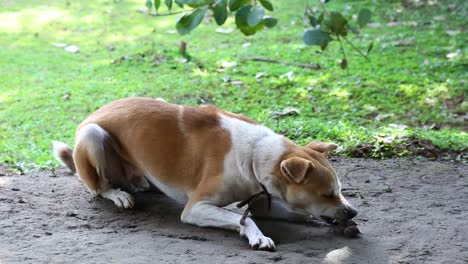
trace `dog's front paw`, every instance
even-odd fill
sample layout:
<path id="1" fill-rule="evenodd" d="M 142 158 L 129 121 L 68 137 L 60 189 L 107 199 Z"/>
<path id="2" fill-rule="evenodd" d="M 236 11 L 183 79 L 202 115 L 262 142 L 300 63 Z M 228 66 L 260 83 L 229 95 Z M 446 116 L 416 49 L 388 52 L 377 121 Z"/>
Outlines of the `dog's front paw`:
<path id="1" fill-rule="evenodd" d="M 101 196 L 108 199 L 113 201 L 116 205 L 117 206 L 121 208 L 133 208 L 135 204 L 135 203 L 134 199 L 132 195 L 126 192 L 119 189 L 110 189 L 106 191 L 99 194 L 101 195 Z"/>
<path id="2" fill-rule="evenodd" d="M 246 236 L 249 242 L 250 246 L 254 249 L 259 250 L 274 251 L 275 249 L 275 245 L 272 239 L 263 235 L 263 234 L 258 228 L 254 222 L 249 218 L 247 218 L 244 224 L 240 226 L 240 235 L 242 236 Z"/>
<path id="3" fill-rule="evenodd" d="M 258 250 L 273 251 L 275 250 L 275 245 L 272 239 L 268 237 L 261 235 L 263 236 L 259 236 L 250 240 L 249 241 L 250 246 L 254 249 Z"/>

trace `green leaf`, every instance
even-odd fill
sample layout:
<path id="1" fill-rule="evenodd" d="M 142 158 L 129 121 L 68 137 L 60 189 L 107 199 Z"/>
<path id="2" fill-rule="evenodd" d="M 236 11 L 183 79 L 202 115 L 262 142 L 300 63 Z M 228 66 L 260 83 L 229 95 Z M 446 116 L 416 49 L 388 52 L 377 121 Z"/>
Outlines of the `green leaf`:
<path id="1" fill-rule="evenodd" d="M 173 2 L 172 0 L 165 0 L 165 4 L 170 12 L 171 8 L 172 10 L 172 6 Z"/>
<path id="2" fill-rule="evenodd" d="M 329 32 L 324 31 L 320 28 L 315 28 L 317 29 L 312 29 L 308 30 L 304 33 L 303 40 L 306 45 L 317 45 L 322 47 L 326 47 L 326 46 L 332 39 Z"/>
<path id="3" fill-rule="evenodd" d="M 265 27 L 266 26 L 267 28 L 271 28 L 273 27 L 277 24 L 278 20 L 276 18 L 270 17 L 265 17 L 262 21 Z"/>
<path id="4" fill-rule="evenodd" d="M 315 27 L 319 24 L 317 18 L 314 18 L 316 17 L 312 15 L 308 15 L 308 18 L 311 26 L 314 27 Z"/>
<path id="5" fill-rule="evenodd" d="M 195 8 L 208 5 L 209 4 L 214 1 L 210 0 L 176 0 L 177 5 L 178 4 L 187 5 L 193 8 Z"/>
<path id="6" fill-rule="evenodd" d="M 181 8 L 183 8 L 184 4 L 184 0 L 175 0 L 175 3 Z"/>
<path id="7" fill-rule="evenodd" d="M 256 6 L 256 7 L 253 8 L 248 15 L 247 20 L 247 24 L 252 27 L 255 26 L 261 22 L 265 14 L 264 8 Z"/>
<path id="8" fill-rule="evenodd" d="M 322 12 L 319 16 L 319 18 L 317 20 L 317 24 L 321 24 L 323 22 L 324 18 L 324 13 Z"/>
<path id="9" fill-rule="evenodd" d="M 344 60 L 343 58 L 340 64 L 340 65 L 342 69 L 346 69 L 348 64 L 347 65 L 347 61 L 344 57 Z"/>
<path id="10" fill-rule="evenodd" d="M 367 55 L 372 51 L 374 44 L 373 46 L 373 42 L 371 42 L 368 47 L 367 50 Z"/>
<path id="11" fill-rule="evenodd" d="M 356 28 L 349 25 L 349 22 L 346 26 L 348 30 L 349 30 L 353 33 L 357 35 L 361 32 Z"/>
<path id="12" fill-rule="evenodd" d="M 328 43 L 323 43 L 325 44 L 320 45 L 322 51 L 325 51 L 326 47 L 327 49 Z"/>
<path id="13" fill-rule="evenodd" d="M 240 29 L 243 34 L 247 36 L 253 35 L 258 31 L 262 30 L 264 27 L 263 22 L 262 22 L 257 25 L 253 27 L 244 28 Z"/>
<path id="14" fill-rule="evenodd" d="M 244 6 L 250 2 L 250 0 L 230 0 L 229 3 L 229 8 L 231 11 L 235 11 L 239 9 Z"/>
<path id="15" fill-rule="evenodd" d="M 148 12 L 151 11 L 152 6 L 153 4 L 151 0 L 146 0 L 145 5 L 148 9 Z"/>
<path id="16" fill-rule="evenodd" d="M 214 16 L 215 20 L 218 25 L 223 25 L 227 19 L 228 15 L 227 6 L 227 0 L 218 0 L 214 6 L 213 9 Z"/>
<path id="17" fill-rule="evenodd" d="M 250 5 L 244 5 L 242 8 L 237 11 L 235 18 L 236 25 L 239 30 L 245 35 L 247 36 L 255 34 L 258 30 L 260 30 L 264 28 L 263 22 L 261 22 L 254 26 L 250 26 L 248 23 L 248 18 L 251 11 L 252 6 Z"/>
<path id="18" fill-rule="evenodd" d="M 347 34 L 347 30 L 346 26 L 348 22 L 347 21 L 340 12 L 331 12 L 330 16 L 330 20 L 326 23 L 331 32 L 337 35 L 346 36 Z"/>
<path id="19" fill-rule="evenodd" d="M 259 0 L 260 4 L 266 9 L 270 11 L 274 11 L 274 8 L 272 3 L 270 2 L 272 1 L 266 0 Z"/>
<path id="20" fill-rule="evenodd" d="M 362 9 L 361 9 L 358 15 L 358 24 L 360 27 L 361 28 L 365 26 L 370 22 L 371 18 L 371 11 L 368 9 L 364 9 L 366 8 Z"/>
<path id="21" fill-rule="evenodd" d="M 206 12 L 207 12 L 207 8 L 198 8 L 187 14 L 186 14 L 180 18 L 177 22 L 176 27 L 177 31 L 182 35 L 190 33 L 192 30 L 200 24 L 204 17 Z"/>
<path id="22" fill-rule="evenodd" d="M 160 0 L 159 0 L 154 0 L 153 3 L 154 1 L 154 6 L 156 10 L 157 12 L 160 6 L 161 2 Z"/>
<path id="23" fill-rule="evenodd" d="M 235 22 L 237 27 L 239 28 L 248 26 L 247 19 L 251 9 L 251 5 L 246 5 L 241 8 L 241 9 L 237 11 L 235 18 Z"/>

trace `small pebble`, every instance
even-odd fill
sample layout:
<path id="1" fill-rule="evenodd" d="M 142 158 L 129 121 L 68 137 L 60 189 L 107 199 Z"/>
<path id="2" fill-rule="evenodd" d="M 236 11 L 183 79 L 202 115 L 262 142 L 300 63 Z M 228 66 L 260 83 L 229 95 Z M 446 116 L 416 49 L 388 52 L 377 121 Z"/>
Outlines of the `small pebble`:
<path id="1" fill-rule="evenodd" d="M 335 232 L 338 234 L 343 235 L 350 238 L 356 237 L 361 233 L 358 227 L 356 222 L 352 220 L 350 220 L 345 223 L 339 223 L 339 224 L 335 226 Z"/>
<path id="2" fill-rule="evenodd" d="M 345 228 L 343 233 L 344 235 L 345 236 L 351 238 L 356 237 L 360 234 L 361 234 L 360 230 L 356 227 L 358 226 L 349 226 Z"/>

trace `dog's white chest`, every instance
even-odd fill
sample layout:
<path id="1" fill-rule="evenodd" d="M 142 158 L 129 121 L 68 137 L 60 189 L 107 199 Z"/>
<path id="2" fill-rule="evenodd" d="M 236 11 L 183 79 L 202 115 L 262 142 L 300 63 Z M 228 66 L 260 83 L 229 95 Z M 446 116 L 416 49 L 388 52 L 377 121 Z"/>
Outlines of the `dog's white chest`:
<path id="1" fill-rule="evenodd" d="M 156 187 L 162 192 L 169 197 L 177 201 L 177 202 L 185 204 L 188 200 L 188 198 L 187 193 L 182 190 L 168 185 L 160 181 L 157 177 L 149 175 L 146 177 L 149 182 Z"/>

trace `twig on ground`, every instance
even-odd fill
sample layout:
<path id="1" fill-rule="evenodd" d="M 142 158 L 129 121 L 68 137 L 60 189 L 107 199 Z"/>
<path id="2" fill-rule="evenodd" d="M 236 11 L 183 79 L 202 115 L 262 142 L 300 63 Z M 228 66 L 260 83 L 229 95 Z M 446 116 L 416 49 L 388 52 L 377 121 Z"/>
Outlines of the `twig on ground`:
<path id="1" fill-rule="evenodd" d="M 275 59 L 256 57 L 252 57 L 254 58 L 248 58 L 245 60 L 257 61 L 262 62 L 266 62 L 279 64 L 293 66 L 310 69 L 316 69 L 314 70 L 322 69 L 320 65 L 318 64 L 297 63 L 293 62 L 288 62 L 280 61 Z"/>

